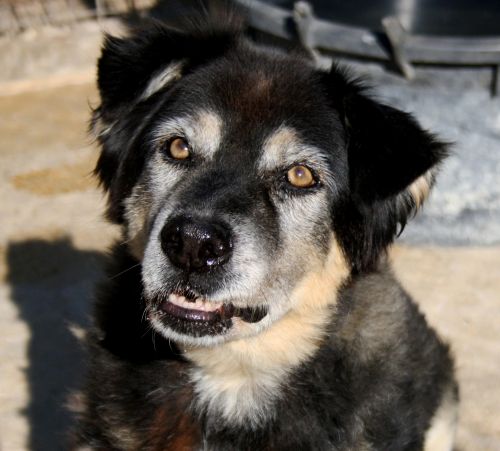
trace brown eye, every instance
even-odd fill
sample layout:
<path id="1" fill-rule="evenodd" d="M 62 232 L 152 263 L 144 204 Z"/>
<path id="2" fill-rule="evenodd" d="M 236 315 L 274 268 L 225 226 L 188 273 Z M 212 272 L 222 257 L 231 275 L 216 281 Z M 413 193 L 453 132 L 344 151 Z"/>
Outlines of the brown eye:
<path id="1" fill-rule="evenodd" d="M 169 152 L 171 157 L 178 160 L 183 160 L 187 159 L 190 155 L 190 147 L 184 139 L 180 138 L 175 138 L 170 142 L 169 147 Z"/>
<path id="2" fill-rule="evenodd" d="M 295 187 L 300 188 L 305 188 L 310 187 L 316 184 L 316 181 L 311 171 L 306 166 L 298 165 L 289 169 L 287 173 L 287 178 L 289 183 Z"/>

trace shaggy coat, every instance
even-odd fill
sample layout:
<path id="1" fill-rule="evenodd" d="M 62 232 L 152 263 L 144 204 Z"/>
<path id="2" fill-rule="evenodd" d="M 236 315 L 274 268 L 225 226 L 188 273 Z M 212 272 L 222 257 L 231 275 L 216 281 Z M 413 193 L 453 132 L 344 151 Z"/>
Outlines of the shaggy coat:
<path id="1" fill-rule="evenodd" d="M 82 397 L 83 404 L 74 438 L 76 448 L 102 450 L 349 450 L 372 451 L 451 450 L 456 413 L 457 391 L 450 354 L 391 272 L 385 251 L 428 194 L 438 165 L 446 155 L 446 146 L 421 128 L 410 115 L 369 98 L 363 85 L 334 65 L 329 72 L 316 69 L 300 52 L 289 54 L 250 43 L 236 27 L 179 32 L 156 24 L 119 38 L 107 36 L 99 66 L 100 107 L 94 112 L 93 127 L 103 150 L 95 170 L 109 196 L 108 217 L 122 226 L 124 243 L 113 247 L 107 275 L 97 294 L 94 326 L 88 335 L 89 369 Z"/>

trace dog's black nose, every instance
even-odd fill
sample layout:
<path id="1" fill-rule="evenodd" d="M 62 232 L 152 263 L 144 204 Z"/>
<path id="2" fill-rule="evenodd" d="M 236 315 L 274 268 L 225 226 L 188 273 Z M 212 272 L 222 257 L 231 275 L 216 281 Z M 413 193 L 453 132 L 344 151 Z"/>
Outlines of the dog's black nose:
<path id="1" fill-rule="evenodd" d="M 182 217 L 177 217 L 167 222 L 160 233 L 161 245 L 163 250 L 173 264 L 178 267 L 188 272 L 197 272 L 206 271 L 213 267 L 225 263 L 229 258 L 232 248 L 231 235 L 229 229 L 221 223 L 207 220 Z"/>

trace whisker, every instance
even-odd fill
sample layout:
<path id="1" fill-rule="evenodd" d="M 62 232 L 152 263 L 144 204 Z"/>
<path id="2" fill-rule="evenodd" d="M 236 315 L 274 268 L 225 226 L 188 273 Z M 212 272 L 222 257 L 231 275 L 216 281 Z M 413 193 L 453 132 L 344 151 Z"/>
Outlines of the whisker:
<path id="1" fill-rule="evenodd" d="M 141 322 L 148 322 L 147 319 L 147 315 L 150 311 L 149 307 L 145 307 L 141 316 Z"/>
<path id="2" fill-rule="evenodd" d="M 140 261 L 139 263 L 135 264 L 132 266 L 118 273 L 113 276 L 109 277 L 109 280 L 112 280 L 135 268 L 141 265 Z"/>
<path id="3" fill-rule="evenodd" d="M 151 328 L 152 332 L 152 340 L 153 348 L 155 352 L 157 351 L 156 346 L 156 333 L 155 329 Z"/>
<path id="4" fill-rule="evenodd" d="M 152 325 L 150 324 L 148 324 L 145 329 L 144 333 L 141 336 L 141 338 L 144 338 L 149 332 L 153 330 Z"/>

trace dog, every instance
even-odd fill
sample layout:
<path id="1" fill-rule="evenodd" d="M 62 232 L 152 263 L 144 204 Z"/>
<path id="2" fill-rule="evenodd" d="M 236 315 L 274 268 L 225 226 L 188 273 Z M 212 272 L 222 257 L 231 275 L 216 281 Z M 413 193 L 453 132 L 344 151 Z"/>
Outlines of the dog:
<path id="1" fill-rule="evenodd" d="M 107 217 L 122 227 L 124 241 L 113 248 L 106 279 L 98 291 L 94 314 L 95 322 L 87 337 L 89 361 L 78 422 L 74 432 L 75 449 L 112 450 L 252 450 L 451 451 L 456 423 L 458 392 L 450 350 L 435 333 L 391 272 L 387 250 L 407 221 L 423 205 L 449 147 L 421 127 L 411 115 L 373 100 L 364 84 L 336 65 L 328 71 L 319 69 L 300 51 L 287 52 L 250 42 L 240 25 L 209 26 L 180 31 L 156 23 L 133 30 L 125 37 L 107 36 L 97 68 L 101 105 L 93 113 L 92 125 L 102 150 L 95 171 L 108 195 Z"/>

